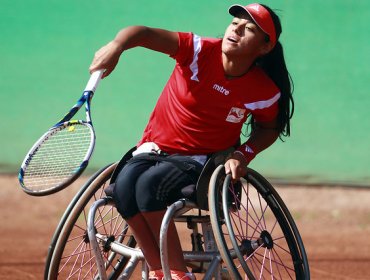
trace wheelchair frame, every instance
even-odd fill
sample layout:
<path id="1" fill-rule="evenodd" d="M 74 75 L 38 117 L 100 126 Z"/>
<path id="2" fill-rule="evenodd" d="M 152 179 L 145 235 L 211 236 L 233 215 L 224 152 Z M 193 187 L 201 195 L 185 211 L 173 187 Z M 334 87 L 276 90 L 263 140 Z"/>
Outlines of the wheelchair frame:
<path id="1" fill-rule="evenodd" d="M 185 199 L 180 200 L 169 206 L 163 219 L 160 235 L 160 254 L 165 279 L 171 279 L 167 251 L 167 231 L 169 223 L 173 218 L 177 223 L 185 222 L 191 230 L 192 251 L 184 251 L 184 258 L 193 271 L 203 273 L 203 279 L 241 279 L 247 277 L 251 279 L 263 279 L 268 275 L 274 279 L 310 279 L 308 262 L 303 243 L 294 221 L 283 201 L 270 183 L 254 170 L 249 169 L 240 189 L 232 183 L 229 175 L 225 175 L 223 166 L 219 164 L 221 160 L 214 160 L 213 165 L 216 166 L 209 181 L 208 206 L 202 201 L 202 207 L 195 203 Z M 45 279 L 85 279 L 91 275 L 91 279 L 129 279 L 140 262 L 142 279 L 148 279 L 148 269 L 141 251 L 136 245 L 134 238 L 128 234 L 129 230 L 125 225 L 125 221 L 114 214 L 114 204 L 111 198 L 103 196 L 103 191 L 117 165 L 113 163 L 94 174 L 71 202 L 54 234 L 47 257 L 45 273 Z M 69 249 L 69 245 L 75 238 L 83 240 L 71 247 L 71 251 L 65 254 Z M 199 210 L 198 215 L 183 215 L 191 209 Z M 105 226 L 113 228 L 119 233 L 114 234 L 106 232 Z M 82 216 L 87 217 L 87 222 L 76 226 Z M 73 237 L 74 228 L 80 229 L 81 233 Z M 202 235 L 198 231 L 198 224 L 202 224 Z M 72 271 L 64 273 L 65 267 L 70 267 Z M 207 215 L 202 215 L 202 210 L 209 210 Z M 203 171 L 198 184 L 202 183 L 203 177 Z M 244 184 L 248 184 L 248 190 L 244 190 Z M 89 205 L 91 199 L 96 201 Z M 109 218 L 107 213 L 111 214 L 113 218 Z M 116 228 L 122 227 L 119 232 Z M 255 208 L 254 201 L 258 204 Z M 249 223 L 254 224 L 254 229 Z M 273 222 L 268 221 L 272 218 Z"/>

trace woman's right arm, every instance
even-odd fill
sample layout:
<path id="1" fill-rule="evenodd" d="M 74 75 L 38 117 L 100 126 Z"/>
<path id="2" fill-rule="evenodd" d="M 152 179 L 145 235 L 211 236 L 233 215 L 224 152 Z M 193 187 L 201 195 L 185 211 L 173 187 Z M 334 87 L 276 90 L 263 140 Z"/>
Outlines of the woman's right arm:
<path id="1" fill-rule="evenodd" d="M 174 55 L 177 51 L 178 47 L 178 33 L 162 29 L 140 26 L 131 26 L 121 30 L 111 42 L 104 46 L 96 52 L 93 60 L 89 68 L 90 72 L 93 72 L 100 69 L 106 69 L 103 75 L 104 78 L 109 75 L 115 68 L 123 51 L 132 48 L 140 46 L 143 47 L 170 55 Z"/>

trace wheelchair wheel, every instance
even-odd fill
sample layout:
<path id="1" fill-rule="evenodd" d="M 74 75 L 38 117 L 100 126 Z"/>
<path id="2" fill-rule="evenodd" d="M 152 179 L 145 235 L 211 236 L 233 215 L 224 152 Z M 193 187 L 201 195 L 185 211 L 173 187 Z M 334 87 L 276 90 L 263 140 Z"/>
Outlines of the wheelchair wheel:
<path id="1" fill-rule="evenodd" d="M 232 183 L 230 175 L 225 175 L 224 166 L 219 166 L 212 175 L 209 188 L 209 202 L 211 222 L 217 245 L 223 260 L 226 264 L 233 279 L 241 279 L 246 277 L 250 279 L 310 279 L 308 262 L 303 243 L 294 221 L 283 201 L 270 183 L 254 170 L 248 169 L 247 175 L 238 182 Z"/>
<path id="2" fill-rule="evenodd" d="M 109 181 L 116 165 L 113 164 L 100 171 L 99 174 L 94 175 L 94 179 L 89 181 L 82 192 L 77 195 L 66 212 L 61 222 L 53 239 L 54 245 L 54 249 L 48 254 L 51 254 L 50 260 L 47 264 L 45 275 L 47 279 L 97 279 L 98 271 L 95 260 L 89 240 L 87 230 L 87 217 L 91 204 L 97 200 L 105 196 L 104 189 L 109 185 Z M 105 206 L 96 213 L 95 226 L 98 232 L 108 237 L 108 240 L 118 241 L 130 247 L 135 247 L 136 243 L 126 223 L 117 211 L 115 207 L 109 206 Z M 101 252 L 105 261 L 106 270 L 109 279 L 117 279 L 126 264 L 127 259 L 109 250 L 109 248 L 101 247 Z"/>

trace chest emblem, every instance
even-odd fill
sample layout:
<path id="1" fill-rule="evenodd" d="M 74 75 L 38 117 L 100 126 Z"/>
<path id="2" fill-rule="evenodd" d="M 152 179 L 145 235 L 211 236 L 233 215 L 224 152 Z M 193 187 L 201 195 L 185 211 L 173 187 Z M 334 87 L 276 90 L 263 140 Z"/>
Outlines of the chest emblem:
<path id="1" fill-rule="evenodd" d="M 236 108 L 238 107 L 232 107 L 226 119 L 227 122 L 238 123 L 242 121 L 245 115 L 246 109 Z"/>

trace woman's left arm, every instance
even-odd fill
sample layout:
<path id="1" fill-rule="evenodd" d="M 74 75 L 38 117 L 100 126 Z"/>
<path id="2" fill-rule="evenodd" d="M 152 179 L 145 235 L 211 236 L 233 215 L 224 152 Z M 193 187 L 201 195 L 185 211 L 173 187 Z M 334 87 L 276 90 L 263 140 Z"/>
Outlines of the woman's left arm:
<path id="1" fill-rule="evenodd" d="M 277 128 L 277 119 L 267 122 L 255 122 L 255 128 L 246 142 L 240 146 L 238 150 L 235 151 L 225 164 L 225 168 L 226 174 L 232 174 L 232 179 L 236 180 L 243 176 L 245 176 L 247 171 L 247 167 L 249 163 L 256 155 L 270 146 L 275 142 L 279 135 Z"/>

